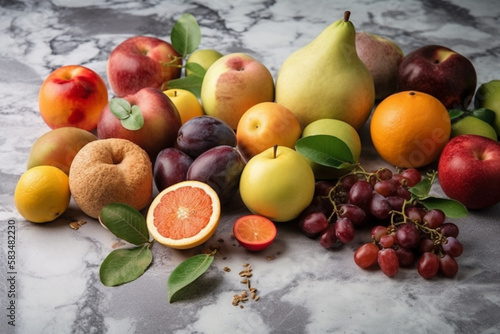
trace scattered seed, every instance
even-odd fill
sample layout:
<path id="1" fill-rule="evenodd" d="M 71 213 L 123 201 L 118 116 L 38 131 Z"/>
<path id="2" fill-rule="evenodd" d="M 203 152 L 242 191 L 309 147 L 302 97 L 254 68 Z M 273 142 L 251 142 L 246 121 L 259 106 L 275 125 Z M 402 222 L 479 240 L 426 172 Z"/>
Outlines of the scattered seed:
<path id="1" fill-rule="evenodd" d="M 223 269 L 224 271 L 229 272 L 232 270 L 228 267 L 226 265 Z"/>
<path id="2" fill-rule="evenodd" d="M 80 221 L 76 221 L 69 223 L 69 225 L 72 229 L 77 230 L 83 225 L 86 224 L 86 221 L 84 221 L 78 220 Z"/>

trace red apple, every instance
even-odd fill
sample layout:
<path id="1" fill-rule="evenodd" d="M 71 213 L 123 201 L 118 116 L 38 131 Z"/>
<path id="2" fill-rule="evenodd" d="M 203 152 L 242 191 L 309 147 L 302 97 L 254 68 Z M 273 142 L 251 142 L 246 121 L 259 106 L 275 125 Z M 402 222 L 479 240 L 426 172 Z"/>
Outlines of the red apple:
<path id="1" fill-rule="evenodd" d="M 441 154 L 438 166 L 438 175 L 442 189 L 447 196 L 460 202 L 470 209 L 480 209 L 488 207 L 500 202 L 500 143 L 492 139 L 476 135 L 461 135 L 451 139 L 445 147 Z"/>
<path id="2" fill-rule="evenodd" d="M 112 51 L 108 60 L 107 71 L 108 80 L 111 88 L 117 96 L 123 96 L 132 94 L 145 87 L 151 87 L 163 90 L 167 89 L 167 82 L 172 79 L 178 78 L 181 73 L 182 58 L 174 49 L 170 43 L 157 38 L 145 36 L 134 36 L 124 41 L 120 44 Z"/>
<path id="3" fill-rule="evenodd" d="M 440 100 L 448 109 L 453 108 L 457 108 L 466 109 L 472 100 L 476 87 L 477 81 L 477 77 L 475 69 L 472 63 L 464 56 L 446 47 L 437 45 L 428 45 L 417 49 L 405 56 L 399 67 L 397 81 L 398 91 L 414 90 L 430 94 Z"/>
<path id="4" fill-rule="evenodd" d="M 145 150 L 148 154 L 152 162 L 154 162 L 159 152 L 166 147 L 173 147 L 176 141 L 178 131 L 181 125 L 181 120 L 178 112 L 172 101 L 160 90 L 153 88 L 143 88 L 137 92 L 123 97 L 132 107 L 137 106 L 143 116 L 144 122 L 140 129 L 134 130 L 130 130 L 124 127 L 120 119 L 112 113 L 110 106 L 113 102 L 113 99 L 104 108 L 97 126 L 97 135 L 99 139 L 110 138 L 121 138 L 130 140 Z"/>
<path id="5" fill-rule="evenodd" d="M 89 68 L 78 65 L 68 65 L 57 68 L 44 80 L 39 92 L 39 109 L 42 117 L 46 124 L 52 129 L 64 127 L 75 127 L 90 131 L 94 130 L 100 117 L 103 108 L 108 101 L 108 91 L 104 80 L 95 72 Z"/>

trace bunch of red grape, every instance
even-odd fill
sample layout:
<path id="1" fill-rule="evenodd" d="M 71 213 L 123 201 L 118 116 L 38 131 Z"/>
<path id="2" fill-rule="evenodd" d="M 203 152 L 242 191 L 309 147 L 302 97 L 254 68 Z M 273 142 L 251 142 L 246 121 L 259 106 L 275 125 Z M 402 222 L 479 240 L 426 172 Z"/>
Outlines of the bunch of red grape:
<path id="1" fill-rule="evenodd" d="M 372 172 L 357 169 L 341 178 L 335 183 L 324 181 L 317 181 L 315 196 L 312 203 L 302 213 L 299 218 L 299 225 L 302 232 L 312 238 L 318 238 L 321 245 L 327 249 L 351 242 L 355 238 L 355 228 L 370 228 L 371 242 L 366 243 L 354 252 L 354 261 L 360 268 L 368 268 L 377 263 L 383 273 L 390 277 L 395 276 L 400 267 L 413 267 L 417 262 L 417 271 L 422 277 L 429 279 L 440 273 L 447 277 L 452 277 L 458 272 L 458 265 L 455 258 L 462 254 L 463 247 L 457 238 L 459 230 L 456 224 L 446 221 L 446 214 L 441 209 L 428 209 L 418 201 L 418 197 L 412 195 L 411 188 L 415 186 L 423 179 L 418 169 L 411 168 L 395 173 L 385 167 Z M 435 174 L 430 178 L 434 179 Z"/>

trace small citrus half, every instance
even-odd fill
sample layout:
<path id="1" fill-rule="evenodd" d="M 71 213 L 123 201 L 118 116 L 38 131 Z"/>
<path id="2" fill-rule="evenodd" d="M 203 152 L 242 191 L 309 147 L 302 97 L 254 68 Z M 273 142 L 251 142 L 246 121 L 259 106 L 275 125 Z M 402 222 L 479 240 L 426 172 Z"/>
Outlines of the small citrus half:
<path id="1" fill-rule="evenodd" d="M 200 245 L 209 239 L 214 233 L 218 225 L 221 211 L 220 201 L 214 189 L 205 183 L 197 181 L 183 181 L 166 188 L 160 192 L 155 198 L 151 204 L 147 214 L 147 226 L 150 234 L 156 241 L 166 246 L 177 249 L 188 249 Z"/>
<path id="2" fill-rule="evenodd" d="M 233 234 L 242 247 L 251 251 L 259 251 L 268 247 L 275 239 L 277 232 L 275 224 L 267 218 L 259 215 L 246 215 L 237 219 L 233 226 Z"/>

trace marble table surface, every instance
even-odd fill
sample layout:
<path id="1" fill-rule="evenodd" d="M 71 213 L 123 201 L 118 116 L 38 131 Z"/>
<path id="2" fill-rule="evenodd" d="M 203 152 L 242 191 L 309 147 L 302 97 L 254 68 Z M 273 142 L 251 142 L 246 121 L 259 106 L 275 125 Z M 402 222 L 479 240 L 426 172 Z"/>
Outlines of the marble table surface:
<path id="1" fill-rule="evenodd" d="M 73 203 L 62 218 L 48 224 L 31 224 L 17 213 L 13 201 L 14 188 L 19 177 L 25 170 L 27 157 L 32 143 L 49 129 L 39 116 L 37 99 L 40 85 L 51 71 L 62 65 L 79 64 L 90 67 L 105 78 L 107 57 L 116 45 L 130 36 L 144 34 L 168 39 L 172 25 L 182 13 L 189 12 L 198 19 L 203 37 L 199 48 L 214 48 L 224 53 L 245 52 L 259 59 L 275 76 L 286 56 L 311 40 L 330 23 L 340 18 L 346 9 L 352 12 L 351 19 L 357 29 L 379 34 L 397 42 L 405 53 L 425 44 L 442 44 L 468 57 L 476 67 L 479 84 L 500 77 L 500 7 L 496 0 L 471 0 L 401 1 L 397 0 L 323 1 L 276 0 L 196 1 L 51 0 L 47 1 L 3 0 L 0 12 L 0 196 L 1 238 L 0 267 L 2 272 L 0 333 L 322 333 L 500 333 L 500 242 L 499 205 L 453 220 L 461 229 L 460 239 L 466 250 L 458 260 L 460 269 L 455 278 L 425 280 L 413 269 L 404 269 L 391 279 L 376 271 L 358 269 L 352 261 L 353 251 L 368 237 L 360 231 L 354 242 L 336 250 L 325 251 L 318 243 L 300 234 L 294 226 L 278 224 L 278 237 L 270 249 L 252 254 L 235 245 L 230 233 L 233 221 L 247 212 L 240 202 L 225 209 L 216 235 L 203 246 L 189 251 L 174 251 L 157 244 L 153 246 L 154 262 L 142 277 L 131 283 L 112 288 L 104 286 L 99 279 L 99 266 L 110 251 L 124 244 L 93 220 L 84 216 Z M 189 290 L 182 299 L 171 304 L 167 302 L 166 281 L 173 268 L 184 259 L 209 246 L 221 248 L 212 266 Z M 238 273 L 246 262 L 253 267 L 252 285 L 258 289 L 260 300 L 246 302 L 243 308 L 232 306 L 233 295 L 243 290 Z M 386 166 L 371 147 L 366 125 L 361 132 L 363 147 L 361 163 L 369 167 Z M 15 268 L 8 268 L 8 230 L 15 230 Z M 84 219 L 88 222 L 77 231 L 69 227 L 69 221 Z M 432 191 L 442 195 L 438 184 Z"/>

